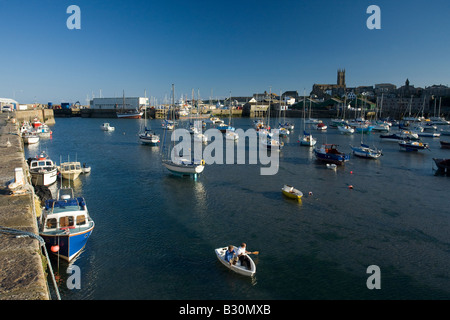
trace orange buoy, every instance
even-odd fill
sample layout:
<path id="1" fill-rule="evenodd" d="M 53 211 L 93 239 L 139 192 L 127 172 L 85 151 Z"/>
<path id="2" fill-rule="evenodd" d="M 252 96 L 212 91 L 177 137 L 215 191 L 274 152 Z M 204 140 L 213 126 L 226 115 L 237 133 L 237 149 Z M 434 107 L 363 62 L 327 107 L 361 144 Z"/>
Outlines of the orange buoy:
<path id="1" fill-rule="evenodd" d="M 51 246 L 51 251 L 55 253 L 59 251 L 59 246 L 57 245 L 53 245 L 55 246 Z"/>

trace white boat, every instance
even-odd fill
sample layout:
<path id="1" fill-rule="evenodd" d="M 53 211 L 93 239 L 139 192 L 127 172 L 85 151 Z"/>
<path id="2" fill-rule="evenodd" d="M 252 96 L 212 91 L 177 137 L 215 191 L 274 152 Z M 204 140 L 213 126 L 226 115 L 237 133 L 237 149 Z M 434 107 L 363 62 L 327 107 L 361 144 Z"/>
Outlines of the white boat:
<path id="1" fill-rule="evenodd" d="M 139 141 L 143 144 L 147 144 L 155 146 L 160 142 L 160 137 L 157 135 L 152 131 L 145 128 L 145 130 L 138 135 L 139 137 Z"/>
<path id="2" fill-rule="evenodd" d="M 28 164 L 30 169 L 31 181 L 33 185 L 38 186 L 48 186 L 56 182 L 57 178 L 57 167 L 51 159 L 49 159 L 47 155 L 43 152 L 37 156 L 33 158 L 28 159 Z"/>
<path id="3" fill-rule="evenodd" d="M 268 149 L 271 150 L 278 150 L 278 151 L 282 149 L 284 145 L 284 143 L 279 141 L 280 140 L 275 139 L 268 135 L 264 137 L 263 135 L 260 140 L 262 145 Z"/>
<path id="4" fill-rule="evenodd" d="M 372 123 L 373 131 L 388 132 L 389 132 L 390 128 L 389 124 L 383 121 L 376 121 Z"/>
<path id="5" fill-rule="evenodd" d="M 237 141 L 239 139 L 239 135 L 235 132 L 230 130 L 227 130 L 225 134 L 225 138 L 226 140 L 230 140 Z"/>
<path id="6" fill-rule="evenodd" d="M 33 130 L 41 137 L 50 137 L 52 136 L 52 132 L 48 125 L 46 124 L 40 124 L 42 125 L 38 127 Z"/>
<path id="7" fill-rule="evenodd" d="M 65 162 L 61 164 L 59 168 L 60 173 L 63 178 L 69 180 L 76 180 L 82 172 L 82 170 L 80 162 Z"/>
<path id="8" fill-rule="evenodd" d="M 312 118 L 308 118 L 310 119 L 305 119 L 305 123 L 308 124 L 317 124 L 322 122 L 321 120 Z"/>
<path id="9" fill-rule="evenodd" d="M 26 131 L 22 133 L 22 136 L 24 144 L 34 144 L 39 142 L 40 141 L 40 137 L 39 136 L 36 132 L 32 131 Z"/>
<path id="10" fill-rule="evenodd" d="M 311 134 L 304 132 L 304 134 L 299 136 L 299 139 L 300 145 L 304 146 L 308 146 L 312 147 L 316 145 L 317 141 L 315 138 L 313 138 Z"/>
<path id="11" fill-rule="evenodd" d="M 146 110 L 145 115 L 144 126 L 141 125 L 141 128 L 139 133 L 138 134 L 139 141 L 143 144 L 147 144 L 149 145 L 156 146 L 160 142 L 160 138 L 151 128 L 147 128 L 147 112 Z"/>
<path id="12" fill-rule="evenodd" d="M 174 125 L 175 125 L 174 121 L 170 120 L 163 120 L 161 124 L 161 125 L 163 129 L 172 130 L 174 129 Z"/>
<path id="13" fill-rule="evenodd" d="M 208 142 L 208 138 L 205 134 L 201 133 L 196 133 L 198 134 L 194 134 L 193 137 L 195 142 L 200 142 L 206 144 Z"/>
<path id="14" fill-rule="evenodd" d="M 335 170 L 337 169 L 337 165 L 333 163 L 327 163 L 326 165 L 328 169 Z"/>
<path id="15" fill-rule="evenodd" d="M 339 132 L 343 134 L 351 134 L 355 132 L 355 129 L 352 127 L 346 124 L 341 124 L 343 125 L 339 125 L 338 128 Z"/>
<path id="16" fill-rule="evenodd" d="M 325 130 L 327 129 L 327 125 L 326 125 L 322 122 L 321 122 L 317 124 L 316 129 L 319 130 Z"/>
<path id="17" fill-rule="evenodd" d="M 213 124 L 220 124 L 224 122 L 224 121 L 217 117 L 211 117 L 210 120 Z"/>
<path id="18" fill-rule="evenodd" d="M 360 147 L 355 147 L 351 146 L 354 155 L 363 158 L 371 159 L 375 159 L 379 158 L 382 154 L 382 151 L 377 149 L 370 148 L 368 145 L 361 143 Z"/>
<path id="19" fill-rule="evenodd" d="M 99 127 L 104 131 L 114 131 L 115 129 L 115 127 L 111 126 L 110 123 L 104 123 Z"/>
<path id="20" fill-rule="evenodd" d="M 162 164 L 173 174 L 179 176 L 191 176 L 196 180 L 198 175 L 203 172 L 205 166 L 205 162 L 203 159 L 200 161 L 186 159 L 178 156 L 177 150 L 174 150 L 173 155 L 167 158 L 162 160 Z M 174 106 L 174 87 L 172 84 L 172 106 Z"/>
<path id="21" fill-rule="evenodd" d="M 203 172 L 204 168 L 204 161 L 190 161 L 187 159 L 179 158 L 174 160 L 163 160 L 163 165 L 171 172 L 176 175 L 185 176 L 195 176 Z"/>
<path id="22" fill-rule="evenodd" d="M 246 276 L 252 277 L 256 272 L 256 266 L 254 262 L 251 258 L 251 257 L 247 255 L 250 261 L 250 270 L 249 270 L 244 266 L 242 266 L 239 260 L 235 264 L 231 264 L 227 261 L 225 259 L 225 254 L 228 249 L 229 248 L 226 247 L 222 248 L 216 248 L 215 251 L 217 257 L 220 262 L 229 269 L 239 274 Z M 238 247 L 234 246 L 235 251 L 237 252 L 238 248 Z"/>
<path id="23" fill-rule="evenodd" d="M 91 172 L 91 167 L 86 165 L 87 164 L 83 164 L 82 168 L 82 172 L 80 173 L 85 174 L 87 174 Z"/>

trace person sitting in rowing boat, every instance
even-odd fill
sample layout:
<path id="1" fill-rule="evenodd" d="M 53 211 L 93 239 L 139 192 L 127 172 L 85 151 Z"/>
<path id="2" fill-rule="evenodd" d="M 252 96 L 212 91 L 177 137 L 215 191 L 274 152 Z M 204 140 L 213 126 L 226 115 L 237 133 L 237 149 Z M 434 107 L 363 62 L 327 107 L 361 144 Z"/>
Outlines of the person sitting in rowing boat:
<path id="1" fill-rule="evenodd" d="M 249 271 L 251 269 L 251 265 L 249 257 L 246 255 L 252 253 L 246 250 L 246 243 L 242 243 L 238 250 L 237 254 L 240 262 L 241 262 L 241 266 L 246 266 Z"/>
<path id="2" fill-rule="evenodd" d="M 228 249 L 225 253 L 225 258 L 224 256 L 225 261 L 229 262 L 230 266 L 233 263 L 234 259 L 233 259 L 236 253 L 236 252 L 233 245 L 229 245 L 228 248 Z"/>

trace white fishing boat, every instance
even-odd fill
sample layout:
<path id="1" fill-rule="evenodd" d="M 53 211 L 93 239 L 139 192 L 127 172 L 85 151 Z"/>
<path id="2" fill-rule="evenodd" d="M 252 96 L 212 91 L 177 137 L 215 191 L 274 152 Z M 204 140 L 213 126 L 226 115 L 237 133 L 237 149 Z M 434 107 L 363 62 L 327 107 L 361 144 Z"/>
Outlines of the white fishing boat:
<path id="1" fill-rule="evenodd" d="M 101 130 L 106 131 L 114 131 L 115 129 L 115 127 L 111 126 L 110 123 L 104 123 L 100 126 Z"/>
<path id="2" fill-rule="evenodd" d="M 26 131 L 22 133 L 22 137 L 24 144 L 35 144 L 39 142 L 40 141 L 40 137 L 39 136 L 36 132 L 32 131 Z"/>
<path id="3" fill-rule="evenodd" d="M 235 264 L 231 264 L 227 261 L 225 259 L 225 254 L 228 249 L 227 247 L 222 247 L 224 248 L 216 248 L 215 251 L 217 257 L 220 262 L 229 269 L 239 274 L 246 276 L 252 277 L 256 272 L 256 266 L 254 262 L 251 258 L 251 257 L 247 255 L 250 261 L 250 270 L 247 269 L 247 267 L 241 265 L 241 264 L 239 260 Z M 237 252 L 238 248 L 238 247 L 234 246 L 235 251 Z"/>
<path id="4" fill-rule="evenodd" d="M 56 182 L 57 178 L 57 167 L 55 163 L 49 158 L 45 152 L 41 152 L 40 154 L 33 158 L 28 159 L 28 164 L 30 169 L 31 181 L 34 186 L 48 186 Z"/>
<path id="5" fill-rule="evenodd" d="M 40 124 L 42 125 L 34 129 L 35 132 L 41 137 L 47 138 L 52 136 L 52 131 L 48 125 L 44 123 L 45 124 Z"/>
<path id="6" fill-rule="evenodd" d="M 76 180 L 82 172 L 82 170 L 80 162 L 74 161 L 76 162 L 72 162 L 68 161 L 70 162 L 65 162 L 60 164 L 59 169 L 59 171 L 62 177 L 63 178 L 69 180 Z"/>

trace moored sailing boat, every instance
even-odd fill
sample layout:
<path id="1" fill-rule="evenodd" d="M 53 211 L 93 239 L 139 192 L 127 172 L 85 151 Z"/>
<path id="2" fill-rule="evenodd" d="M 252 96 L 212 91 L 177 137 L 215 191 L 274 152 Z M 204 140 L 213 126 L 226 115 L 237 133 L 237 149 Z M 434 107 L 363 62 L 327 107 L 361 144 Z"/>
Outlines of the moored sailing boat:
<path id="1" fill-rule="evenodd" d="M 185 158 L 179 156 L 178 151 L 174 149 L 171 157 L 162 160 L 162 164 L 173 174 L 179 176 L 188 176 L 193 177 L 195 181 L 199 174 L 203 172 L 205 165 L 205 161 L 203 160 L 198 161 Z M 172 85 L 172 106 L 174 106 L 174 85 Z"/>

